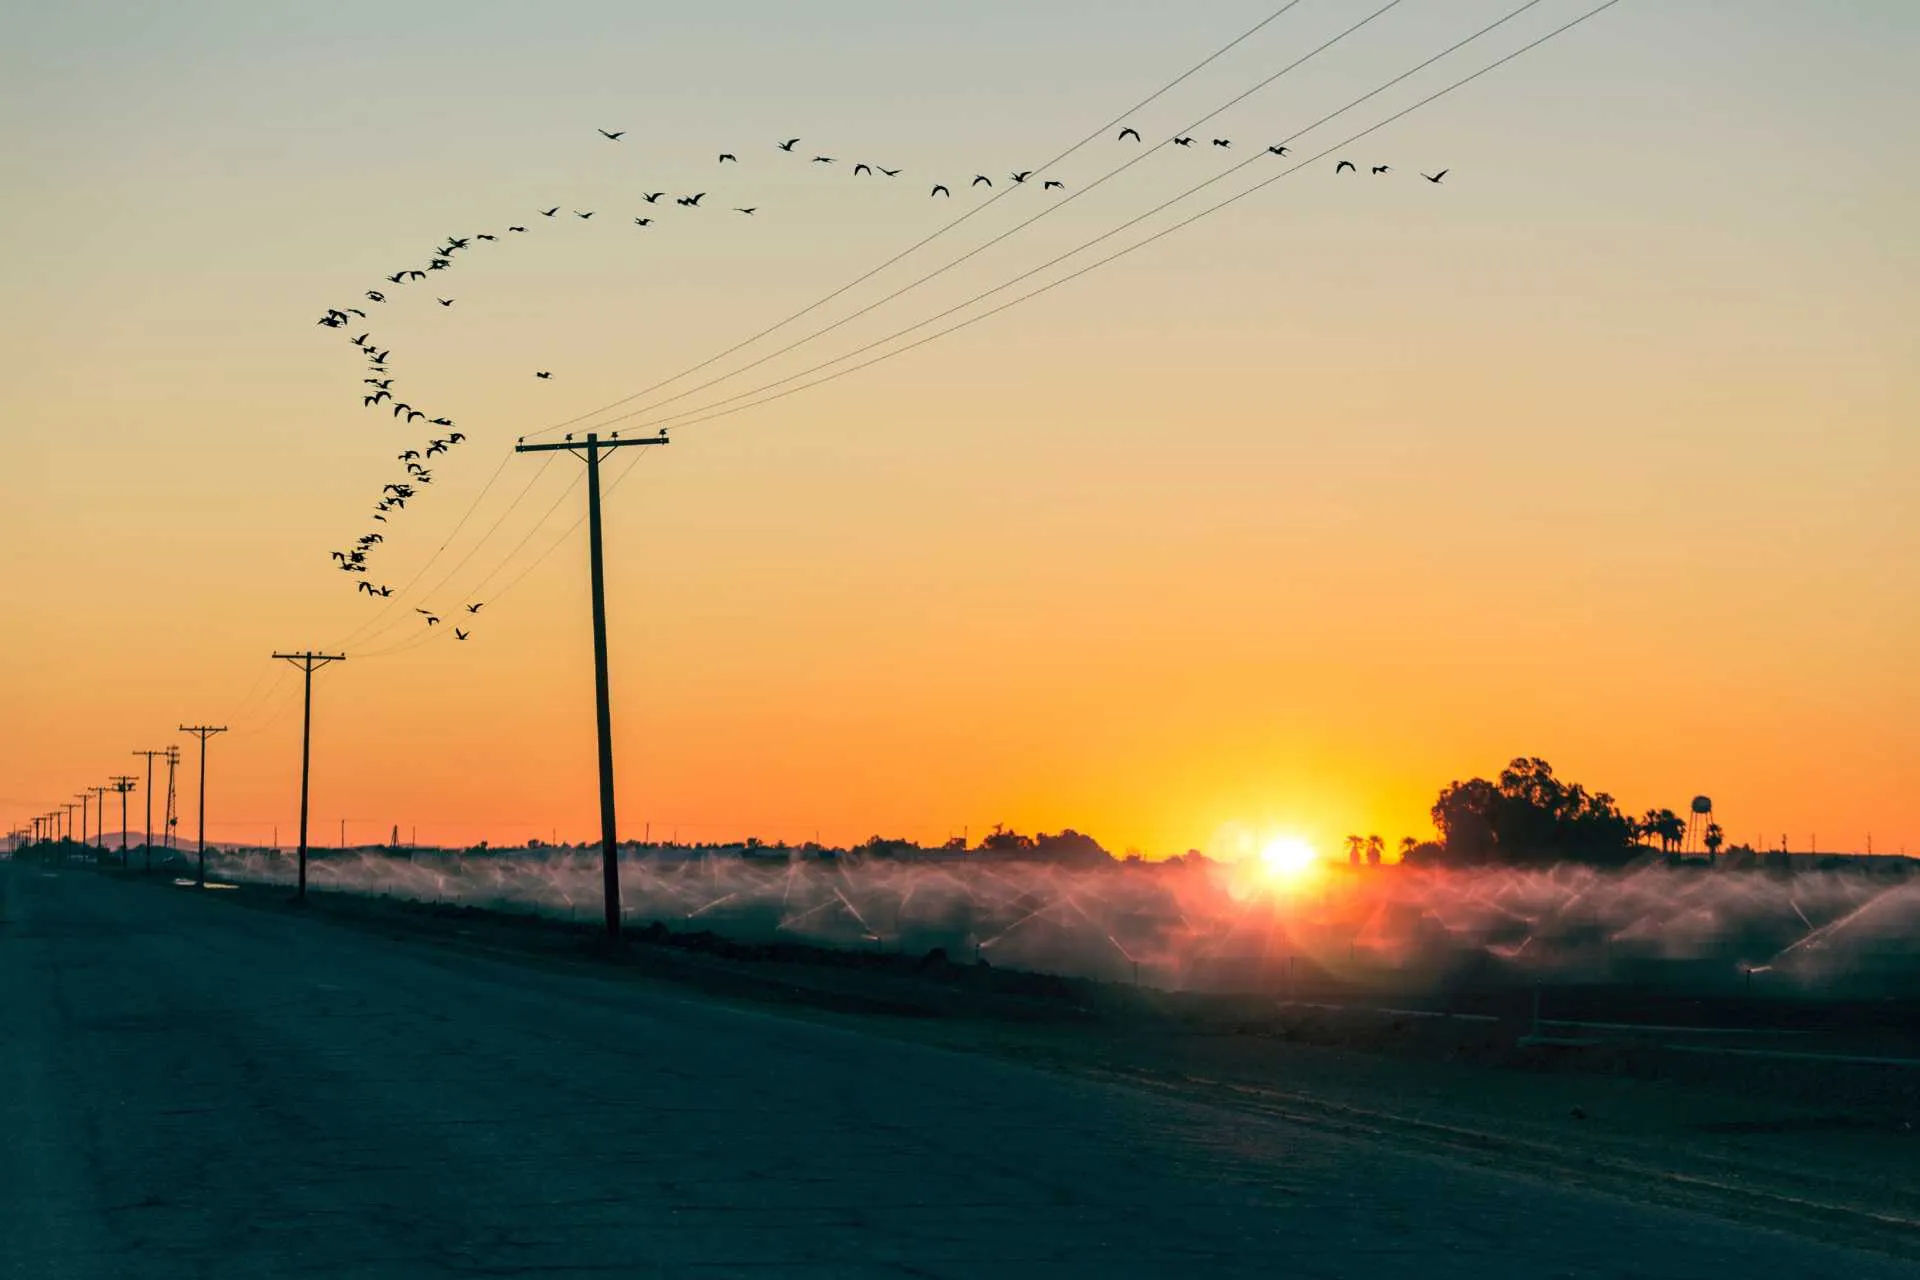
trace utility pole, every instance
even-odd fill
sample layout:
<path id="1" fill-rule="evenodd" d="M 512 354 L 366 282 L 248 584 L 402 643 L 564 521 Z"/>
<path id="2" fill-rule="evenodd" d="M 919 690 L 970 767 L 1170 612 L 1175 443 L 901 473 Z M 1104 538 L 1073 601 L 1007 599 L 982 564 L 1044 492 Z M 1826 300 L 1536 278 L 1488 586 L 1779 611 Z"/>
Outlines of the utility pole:
<path id="1" fill-rule="evenodd" d="M 226 727 L 203 726 L 180 726 L 178 731 L 192 734 L 198 738 L 200 743 L 198 845 L 198 864 L 197 887 L 205 888 L 206 837 L 205 832 L 206 751 L 207 741 L 213 735 L 227 731 Z"/>
<path id="2" fill-rule="evenodd" d="M 88 806 L 92 799 L 92 793 L 90 789 L 76 794 L 81 813 L 80 842 L 84 845 L 88 839 L 88 825 L 87 820 Z"/>
<path id="3" fill-rule="evenodd" d="M 153 761 L 156 756 L 162 756 L 166 753 L 161 750 L 136 750 L 131 754 L 144 757 L 147 765 L 146 786 L 145 790 L 146 812 L 143 829 L 143 843 L 145 858 L 144 871 L 151 872 L 152 833 Z"/>
<path id="4" fill-rule="evenodd" d="M 64 803 L 60 806 L 65 810 L 65 823 L 62 838 L 66 840 L 72 840 L 72 814 L 76 803 Z M 79 804 L 82 809 L 84 823 L 84 796 Z"/>
<path id="5" fill-rule="evenodd" d="M 122 826 L 120 848 L 122 859 L 121 865 L 124 869 L 128 863 L 127 846 L 127 795 L 136 785 L 137 779 L 124 775 L 112 777 L 113 789 L 119 793 L 122 801 Z"/>
<path id="6" fill-rule="evenodd" d="M 302 670 L 304 679 L 304 703 L 298 857 L 298 880 L 297 901 L 304 903 L 306 896 L 308 844 L 308 829 L 312 679 L 315 670 L 331 662 L 344 662 L 345 654 L 327 654 L 310 651 L 294 653 L 276 652 L 271 656 L 277 660 L 285 660 Z"/>
<path id="7" fill-rule="evenodd" d="M 666 434 L 620 441 L 617 432 L 603 442 L 596 433 L 588 432 L 582 445 L 572 442 L 571 432 L 561 443 L 516 444 L 515 453 L 549 452 L 563 450 L 583 456 L 587 465 L 589 545 L 593 634 L 596 678 L 596 706 L 603 861 L 603 891 L 606 933 L 610 941 L 619 939 L 621 916 L 616 817 L 604 587 L 604 560 L 601 512 L 600 462 L 602 453 L 616 448 L 669 444 Z"/>
<path id="8" fill-rule="evenodd" d="M 95 846 L 101 853 L 105 853 L 104 834 L 105 811 L 104 806 L 104 795 L 114 789 L 112 785 L 100 785 L 88 789 L 97 795 L 97 803 L 95 809 Z"/>
<path id="9" fill-rule="evenodd" d="M 180 752 L 178 746 L 170 745 L 167 749 L 168 778 L 167 795 L 163 820 L 165 845 L 170 853 L 174 847 L 174 841 L 177 822 L 175 776 L 180 759 Z"/>

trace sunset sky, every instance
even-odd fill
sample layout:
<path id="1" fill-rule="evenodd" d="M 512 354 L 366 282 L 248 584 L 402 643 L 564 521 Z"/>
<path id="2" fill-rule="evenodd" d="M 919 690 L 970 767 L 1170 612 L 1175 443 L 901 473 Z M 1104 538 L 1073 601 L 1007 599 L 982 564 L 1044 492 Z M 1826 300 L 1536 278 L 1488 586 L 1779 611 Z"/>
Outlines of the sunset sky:
<path id="1" fill-rule="evenodd" d="M 832 841 L 1078 827 L 1116 851 L 1227 850 L 1241 833 L 1298 833 L 1326 851 L 1350 831 L 1426 837 L 1436 789 L 1526 753 L 1640 811 L 1710 793 L 1731 840 L 1920 853 L 1920 176 L 1920 7 L 1898 0 L 1631 0 L 1372 135 L 1249 196 L 1033 301 L 819 388 L 676 431 L 673 445 L 608 470 L 608 592 L 623 835 Z M 582 467 L 565 455 L 512 456 L 513 440 L 679 375 L 863 274 L 987 198 L 970 180 L 1042 165 L 1277 9 L 1280 0 L 923 0 L 333 4 L 197 2 L 14 5 L 1 15 L 0 512 L 10 603 L 0 646 L 0 827 L 12 828 L 211 722 L 210 834 L 290 843 L 298 809 L 299 679 L 273 649 L 344 646 L 350 659 L 315 678 L 315 843 L 417 832 L 421 842 L 592 838 L 597 822 Z M 640 409 L 735 370 L 949 263 L 1052 203 L 1058 212 L 817 340 L 612 428 L 628 431 L 808 370 L 1006 283 L 1301 130 L 1515 7 L 1519 0 L 1408 0 L 1213 120 L 1208 115 L 1386 2 L 1305 0 L 1128 120 L 1148 146 L 1101 137 L 1046 172 L 1075 193 L 1133 158 L 1141 162 L 1070 204 L 1033 183 L 780 333 L 624 407 Z M 1213 187 L 915 337 L 1042 285 L 1312 156 L 1597 4 L 1542 0 L 1508 25 Z M 425 435 L 359 403 L 365 361 L 317 315 L 360 305 L 407 398 L 468 436 L 386 533 L 369 577 L 399 590 L 384 614 L 328 558 L 368 529 L 372 500 Z M 501 234 L 380 305 L 362 297 L 452 235 Z M 699 211 L 642 199 L 710 191 Z M 1202 145 L 1152 147 L 1190 126 Z"/>

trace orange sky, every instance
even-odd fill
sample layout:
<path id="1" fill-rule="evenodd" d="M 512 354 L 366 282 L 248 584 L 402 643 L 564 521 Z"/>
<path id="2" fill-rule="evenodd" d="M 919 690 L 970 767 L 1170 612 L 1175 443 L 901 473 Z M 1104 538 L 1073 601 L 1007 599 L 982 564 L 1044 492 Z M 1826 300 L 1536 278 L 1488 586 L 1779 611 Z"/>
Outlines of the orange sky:
<path id="1" fill-rule="evenodd" d="M 1918 187 L 1904 167 L 1920 97 L 1905 71 L 1920 17 L 1892 2 L 1818 15 L 1787 4 L 1625 6 L 1354 148 L 1383 178 L 1309 170 L 1043 298 L 840 382 L 681 433 L 610 496 L 606 528 L 623 832 L 832 840 L 1080 827 L 1119 852 L 1219 848 L 1240 830 L 1425 836 L 1436 789 L 1529 753 L 1638 810 L 1712 793 L 1732 840 L 1920 852 L 1916 332 Z M 379 577 L 398 587 L 443 543 L 520 434 L 649 386 L 833 290 L 954 216 L 925 183 L 1039 164 L 1275 7 L 1222 2 L 1201 19 L 1160 4 L 933 6 L 915 15 L 846 0 L 794 17 L 740 0 L 666 20 L 584 2 L 535 23 L 509 5 L 418 5 L 385 43 L 355 35 L 354 12 L 299 17 L 230 4 L 106 23 L 55 12 L 0 17 L 0 105 L 35 127 L 5 139 L 6 311 L 0 315 L 0 537 L 12 551 L 0 697 L 0 823 L 24 822 L 203 720 L 233 726 L 213 743 L 212 834 L 289 841 L 297 808 L 298 686 L 269 651 L 342 642 L 374 609 L 326 559 L 356 534 L 409 433 L 361 409 L 354 353 L 313 320 L 449 235 L 535 222 L 535 233 L 466 262 L 376 317 L 409 388 L 469 434 L 381 553 Z M 410 599 L 317 681 L 313 818 L 319 842 L 417 828 L 423 842 L 593 835 L 591 660 L 576 465 L 515 458 L 420 584 L 433 586 L 531 480 L 527 496 L 428 605 L 488 598 L 471 640 L 388 649 L 414 635 Z M 1113 227 L 1222 164 L 1172 149 L 885 309 L 674 409 L 781 377 L 929 316 Z M 1326 113 L 1511 7 L 1415 4 L 1206 126 L 1248 147 Z M 1151 138 L 1195 120 L 1369 10 L 1312 0 L 1139 116 Z M 1023 190 L 883 279 L 900 284 L 987 240 L 1039 206 Z M 640 191 L 711 189 L 721 209 L 637 229 Z M 1491 44 L 1483 62 L 1586 8 L 1555 0 Z M 1119 163 L 1106 139 L 1061 166 L 1076 189 Z M 771 141 L 800 132 L 841 166 L 786 165 Z M 895 185 L 845 171 L 859 155 L 908 170 Z M 1420 96 L 1412 84 L 1353 119 L 1355 129 Z M 592 223 L 538 217 L 551 204 L 603 210 Z M 442 32 L 411 66 L 391 50 Z"/>

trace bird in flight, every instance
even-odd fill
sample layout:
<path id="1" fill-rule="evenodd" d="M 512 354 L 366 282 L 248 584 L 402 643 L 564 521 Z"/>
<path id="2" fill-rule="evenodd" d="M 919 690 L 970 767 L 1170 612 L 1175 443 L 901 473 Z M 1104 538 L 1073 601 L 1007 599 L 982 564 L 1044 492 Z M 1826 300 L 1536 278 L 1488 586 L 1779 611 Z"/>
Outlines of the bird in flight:
<path id="1" fill-rule="evenodd" d="M 465 435 L 456 431 L 451 433 L 447 438 L 449 444 L 456 444 L 464 441 Z"/>
<path id="2" fill-rule="evenodd" d="M 1423 173 L 1420 175 L 1431 183 L 1439 184 L 1450 170 L 1444 169 L 1435 174 L 1430 175 Z"/>
<path id="3" fill-rule="evenodd" d="M 415 450 L 408 450 L 399 455 L 397 459 L 404 463 L 418 460 L 421 456 L 419 452 Z"/>
<path id="4" fill-rule="evenodd" d="M 462 630 L 456 627 L 454 633 L 457 640 L 463 641 L 468 639 L 469 633 Z"/>
<path id="5" fill-rule="evenodd" d="M 792 152 L 794 148 L 801 139 L 797 137 L 777 144 L 778 148 L 787 152 Z"/>
<path id="6" fill-rule="evenodd" d="M 950 196 L 950 191 L 948 187 L 943 184 L 936 184 L 932 189 L 930 195 L 935 196 Z"/>
<path id="7" fill-rule="evenodd" d="M 1337 163 L 1336 168 L 1336 173 L 1346 170 L 1358 171 L 1352 161 L 1343 160 Z"/>
<path id="8" fill-rule="evenodd" d="M 498 236 L 488 233 L 477 233 L 476 239 L 490 242 L 497 241 Z"/>
<path id="9" fill-rule="evenodd" d="M 853 172 L 857 175 L 863 174 L 872 175 L 872 167 L 868 164 L 863 162 L 855 164 Z"/>
<path id="10" fill-rule="evenodd" d="M 677 203 L 683 206 L 690 207 L 698 207 L 700 200 L 704 198 L 705 192 L 701 192 L 693 195 L 679 198 Z"/>
<path id="11" fill-rule="evenodd" d="M 449 252 L 466 248 L 471 242 L 471 238 L 461 238 L 449 237 L 447 248 L 442 252 Z"/>
<path id="12" fill-rule="evenodd" d="M 1376 165 L 1371 167 L 1371 173 L 1374 175 L 1380 175 L 1390 172 L 1390 166 L 1386 165 Z"/>
<path id="13" fill-rule="evenodd" d="M 453 425 L 452 420 L 442 417 L 438 417 L 430 420 L 430 425 L 441 426 L 449 426 Z"/>
<path id="14" fill-rule="evenodd" d="M 407 272 L 404 270 L 385 277 L 390 283 L 401 283 L 406 279 Z"/>
<path id="15" fill-rule="evenodd" d="M 1124 127 L 1118 135 L 1117 140 L 1125 141 L 1130 137 L 1136 142 L 1141 142 L 1141 136 L 1135 127 Z"/>
<path id="16" fill-rule="evenodd" d="M 520 225 L 508 226 L 508 232 L 523 233 L 527 232 L 527 227 Z"/>
<path id="17" fill-rule="evenodd" d="M 990 187 L 993 185 L 992 180 L 984 175 L 976 175 L 976 177 L 971 185 L 975 187 L 984 183 Z"/>
<path id="18" fill-rule="evenodd" d="M 878 171 L 882 174 L 891 178 L 899 175 L 903 171 L 900 169 L 888 169 L 884 167 L 878 167 Z"/>
<path id="19" fill-rule="evenodd" d="M 718 162 L 722 163 L 729 162 L 737 162 L 737 156 L 731 153 L 721 153 L 718 158 Z"/>
<path id="20" fill-rule="evenodd" d="M 1043 190 L 1064 190 L 1064 182 L 1057 180 L 1045 180 L 1043 183 Z"/>
<path id="21" fill-rule="evenodd" d="M 484 602 L 467 604 L 466 609 L 469 614 L 477 614 L 484 605 Z"/>
<path id="22" fill-rule="evenodd" d="M 748 215 L 753 215 L 756 211 L 757 207 L 736 207 L 735 211 Z"/>
<path id="23" fill-rule="evenodd" d="M 1268 152 L 1277 156 L 1286 156 L 1289 152 L 1289 148 L 1283 145 L 1277 144 L 1271 145 L 1267 148 Z"/>
<path id="24" fill-rule="evenodd" d="M 383 388 L 373 393 L 364 397 L 364 403 L 369 406 L 378 404 L 383 400 L 391 398 L 389 392 Z"/>
<path id="25" fill-rule="evenodd" d="M 635 225 L 643 227 L 650 225 L 653 220 L 649 218 L 636 217 L 634 220 Z"/>
<path id="26" fill-rule="evenodd" d="M 376 593 L 383 598 L 389 597 L 393 594 L 393 590 L 390 586 L 384 585 L 377 589 Z"/>
<path id="27" fill-rule="evenodd" d="M 446 441 L 437 439 L 430 442 L 428 449 L 426 451 L 426 456 L 431 457 L 436 454 L 446 452 Z M 413 454 L 413 457 L 418 458 L 419 454 Z"/>
<path id="28" fill-rule="evenodd" d="M 453 299 L 435 298 L 443 307 L 450 307 L 455 300 Z"/>
<path id="29" fill-rule="evenodd" d="M 370 300 L 376 302 L 383 302 L 385 299 L 383 294 L 377 291 L 368 291 L 366 297 Z"/>
<path id="30" fill-rule="evenodd" d="M 556 216 L 559 210 L 558 206 L 549 209 L 540 211 L 543 216 L 552 217 Z"/>
<path id="31" fill-rule="evenodd" d="M 821 155 L 816 155 L 813 159 L 812 163 L 820 163 L 827 164 L 836 163 L 834 158 Z"/>
<path id="32" fill-rule="evenodd" d="M 376 594 L 371 583 L 363 578 L 356 585 L 356 589 L 363 591 L 370 595 Z"/>
<path id="33" fill-rule="evenodd" d="M 429 260 L 428 270 L 433 271 L 444 270 L 451 266 L 451 260 L 444 257 L 435 257 Z"/>
<path id="34" fill-rule="evenodd" d="M 582 219 L 590 219 L 596 211 L 590 211 L 582 212 L 576 210 L 574 215 Z"/>
<path id="35" fill-rule="evenodd" d="M 536 378 L 546 380 L 551 378 L 553 374 L 549 371 L 537 371 L 535 374 Z"/>
<path id="36" fill-rule="evenodd" d="M 1031 175 L 1033 171 L 1019 171 L 1011 174 L 1011 180 L 1016 183 L 1024 183 Z"/>
<path id="37" fill-rule="evenodd" d="M 1217 148 L 1227 149 L 1231 147 L 1231 140 L 1216 138 L 1211 140 L 1213 146 Z"/>
<path id="38" fill-rule="evenodd" d="M 1195 140 L 1190 136 L 1182 136 L 1173 139 L 1174 144 L 1189 148 Z"/>
<path id="39" fill-rule="evenodd" d="M 597 130 L 601 135 L 609 140 L 617 141 L 623 136 L 625 131 L 608 131 L 604 129 Z"/>
<path id="40" fill-rule="evenodd" d="M 664 192 L 656 192 L 652 193 L 643 193 L 643 200 L 647 203 L 651 204 L 655 203 L 667 193 Z"/>

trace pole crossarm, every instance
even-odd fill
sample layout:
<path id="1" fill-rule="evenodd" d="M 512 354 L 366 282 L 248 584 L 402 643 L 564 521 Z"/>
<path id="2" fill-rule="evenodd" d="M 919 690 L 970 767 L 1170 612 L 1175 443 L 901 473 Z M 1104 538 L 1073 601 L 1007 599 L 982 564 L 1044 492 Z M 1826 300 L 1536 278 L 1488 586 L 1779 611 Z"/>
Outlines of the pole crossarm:
<path id="1" fill-rule="evenodd" d="M 286 660 L 303 669 L 313 669 L 331 662 L 346 661 L 346 654 L 330 654 L 315 652 L 276 652 L 271 655 L 275 660 Z"/>
<path id="2" fill-rule="evenodd" d="M 530 444 L 520 443 L 515 444 L 515 453 L 525 453 L 563 451 L 579 453 L 591 443 L 601 450 L 621 447 L 670 444 L 671 440 L 664 434 L 648 437 L 621 439 L 617 435 L 603 439 L 592 433 L 588 433 L 584 441 L 565 441 Z"/>

